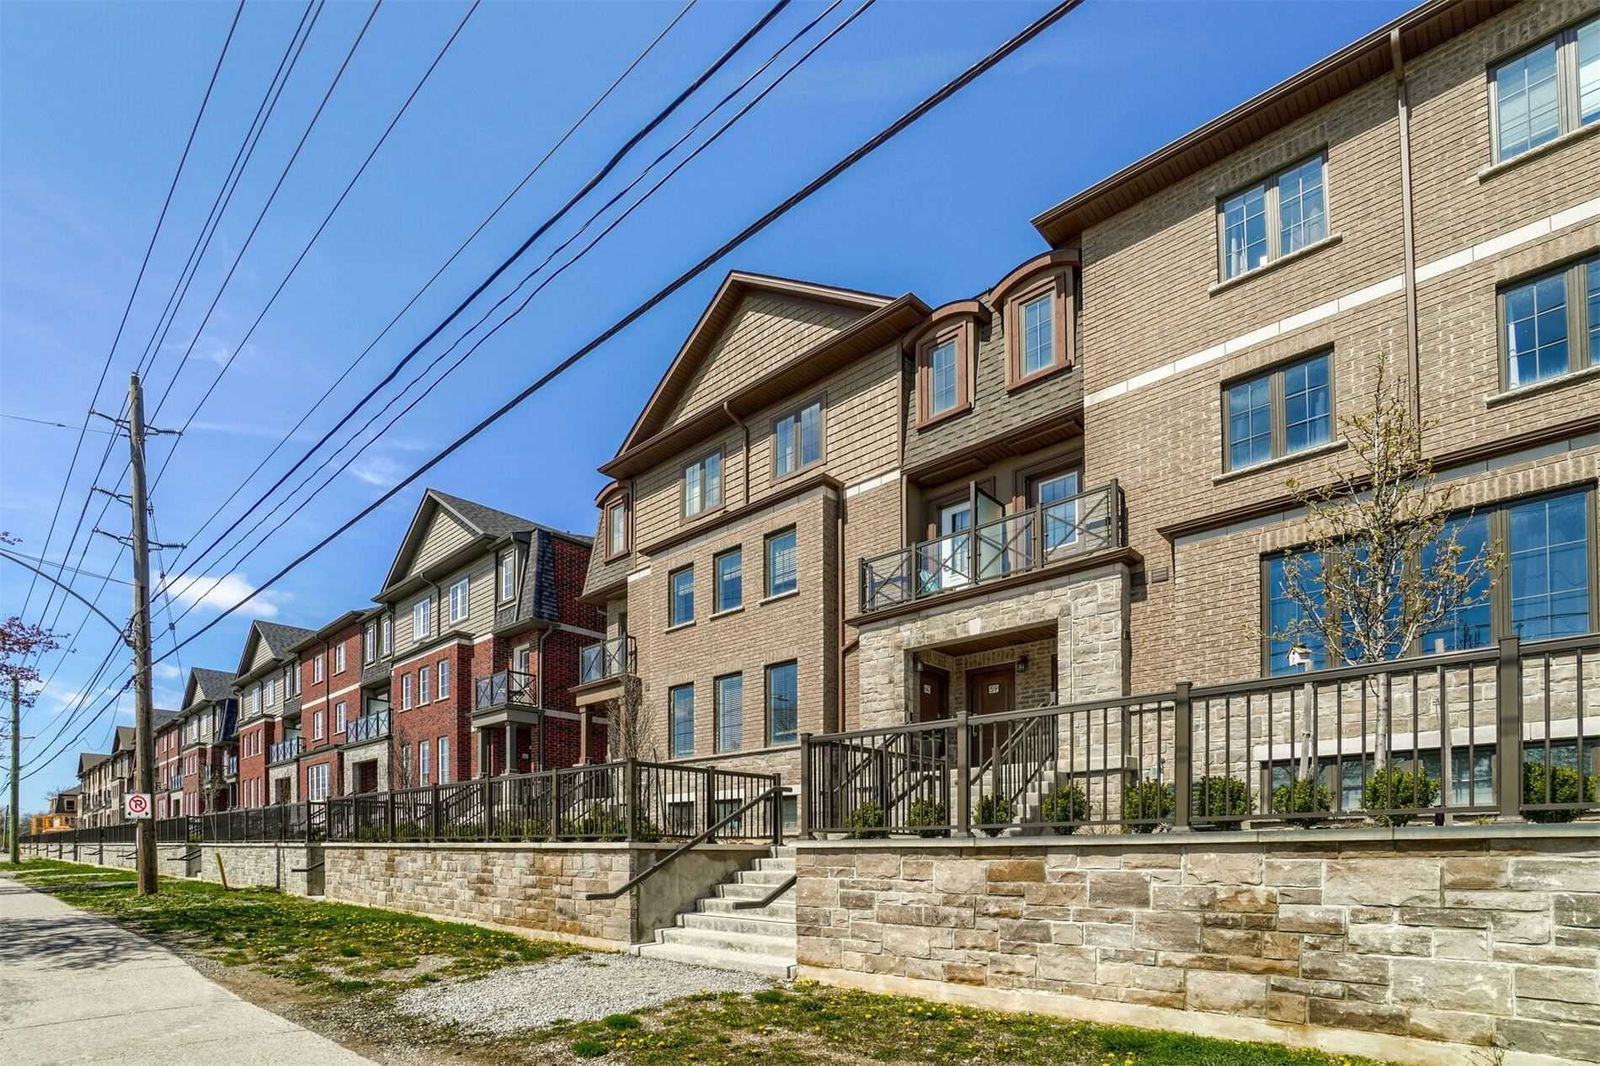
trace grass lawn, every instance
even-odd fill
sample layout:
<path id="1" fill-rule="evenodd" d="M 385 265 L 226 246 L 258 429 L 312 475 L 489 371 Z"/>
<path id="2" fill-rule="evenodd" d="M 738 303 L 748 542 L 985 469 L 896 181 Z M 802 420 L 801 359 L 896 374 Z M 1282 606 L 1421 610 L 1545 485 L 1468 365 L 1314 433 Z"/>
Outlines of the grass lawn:
<path id="1" fill-rule="evenodd" d="M 502 1037 L 474 1036 L 402 1015 L 392 1004 L 397 991 L 449 978 L 466 978 L 581 950 L 567 945 L 364 907 L 314 901 L 260 889 L 228 890 L 206 883 L 163 879 L 161 895 L 149 900 L 134 894 L 132 872 L 37 859 L 15 866 L 0 861 L 0 875 L 9 875 L 78 907 L 110 915 L 161 940 L 170 938 L 221 961 L 292 982 L 329 1005 L 296 1018 L 379 1059 L 390 1044 L 406 1055 L 431 1046 L 459 1061 L 498 1065 L 600 1062 L 642 1066 L 824 1066 L 883 1063 L 934 1066 L 1383 1066 L 1368 1059 L 1020 1014 L 987 1011 L 822 986 L 809 981 L 755 993 L 697 994 L 655 1008 L 590 1022 L 564 1023 Z"/>
<path id="2" fill-rule="evenodd" d="M 160 894 L 143 898 L 134 891 L 134 872 L 34 858 L 16 866 L 0 861 L 0 872 L 73 905 L 108 915 L 149 934 L 167 935 L 228 965 L 248 965 L 316 991 L 350 994 L 377 988 L 406 988 L 447 977 L 477 976 L 508 965 L 536 962 L 553 956 L 582 953 L 580 949 L 559 942 L 530 940 L 508 933 L 360 906 L 314 901 L 265 889 L 226 889 L 210 883 L 162 878 Z"/>

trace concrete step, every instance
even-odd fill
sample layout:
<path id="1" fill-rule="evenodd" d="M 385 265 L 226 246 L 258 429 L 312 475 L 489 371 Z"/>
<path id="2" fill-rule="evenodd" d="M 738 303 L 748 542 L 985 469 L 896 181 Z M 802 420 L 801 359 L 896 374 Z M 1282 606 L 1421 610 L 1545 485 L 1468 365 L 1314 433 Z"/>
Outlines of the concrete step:
<path id="1" fill-rule="evenodd" d="M 726 899 L 758 900 L 767 896 L 776 885 L 748 884 L 729 882 L 725 882 L 714 886 L 715 897 Z"/>
<path id="2" fill-rule="evenodd" d="M 764 871 L 781 871 L 787 874 L 793 874 L 795 870 L 795 860 L 791 855 L 786 857 L 766 858 L 757 859 L 755 868 Z"/>
<path id="3" fill-rule="evenodd" d="M 687 944 L 721 951 L 738 952 L 776 957 L 791 957 L 795 950 L 795 942 L 792 928 L 787 936 L 775 935 L 759 935 L 684 927 L 670 927 L 657 931 L 657 942 Z"/>
<path id="4" fill-rule="evenodd" d="M 738 911 L 730 913 L 688 912 L 678 915 L 679 927 L 722 933 L 732 933 L 766 937 L 791 938 L 795 935 L 795 925 L 792 918 L 761 915 L 751 911 Z"/>
<path id="5" fill-rule="evenodd" d="M 754 917 L 777 918 L 792 923 L 795 918 L 795 904 L 791 894 L 780 898 L 765 907 L 757 908 L 735 908 L 738 899 L 707 897 L 698 901 L 699 912 L 713 914 L 731 914 Z"/>
<path id="6" fill-rule="evenodd" d="M 685 964 L 728 970 L 750 972 L 780 980 L 790 979 L 796 968 L 791 946 L 789 956 L 765 956 L 748 952 L 733 952 L 683 943 L 658 942 L 640 945 L 635 950 L 640 956 L 665 959 Z"/>
<path id="7" fill-rule="evenodd" d="M 795 854 L 795 848 L 791 845 L 780 845 L 769 848 L 773 857 L 793 858 Z"/>
<path id="8" fill-rule="evenodd" d="M 765 885 L 771 888 L 781 884 L 789 879 L 793 875 L 793 871 L 773 870 L 742 870 L 735 875 L 738 883 L 745 885 Z"/>

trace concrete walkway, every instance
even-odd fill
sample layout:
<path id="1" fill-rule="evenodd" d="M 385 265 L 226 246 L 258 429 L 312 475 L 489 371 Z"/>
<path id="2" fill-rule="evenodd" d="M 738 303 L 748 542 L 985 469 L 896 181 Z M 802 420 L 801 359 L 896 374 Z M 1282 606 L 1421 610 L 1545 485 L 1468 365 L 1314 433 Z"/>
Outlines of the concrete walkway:
<path id="1" fill-rule="evenodd" d="M 296 1066 L 362 1066 L 370 1061 L 317 1034 L 242 999 L 197 972 L 171 952 L 113 924 L 0 877 L 0 1062 L 8 1066 L 50 1066 L 79 1063 L 173 1066 L 180 1063 L 222 1063 L 245 1066 L 292 1063 Z"/>

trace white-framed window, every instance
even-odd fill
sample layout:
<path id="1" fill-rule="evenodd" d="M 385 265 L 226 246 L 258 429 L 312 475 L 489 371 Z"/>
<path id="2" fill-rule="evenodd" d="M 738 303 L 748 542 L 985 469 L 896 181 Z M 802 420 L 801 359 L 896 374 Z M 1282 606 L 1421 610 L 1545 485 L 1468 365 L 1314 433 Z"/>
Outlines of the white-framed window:
<path id="1" fill-rule="evenodd" d="M 306 795 L 307 801 L 318 802 L 326 800 L 329 794 L 329 764 L 324 763 L 308 767 L 307 772 Z"/>
<path id="2" fill-rule="evenodd" d="M 438 783 L 447 784 L 451 782 L 450 749 L 450 744 L 448 736 L 442 736 L 437 739 L 438 759 Z"/>
<path id="3" fill-rule="evenodd" d="M 345 646 L 342 642 L 334 647 L 334 665 L 333 670 L 335 674 L 344 672 L 346 668 L 346 651 Z"/>
<path id="4" fill-rule="evenodd" d="M 283 677 L 283 692 L 286 697 L 301 694 L 301 684 L 299 663 L 285 667 Z"/>
<path id="5" fill-rule="evenodd" d="M 378 624 L 374 622 L 367 624 L 364 630 L 363 639 L 363 663 L 373 663 L 377 656 L 378 630 Z"/>
<path id="6" fill-rule="evenodd" d="M 338 701 L 335 706 L 335 713 L 334 718 L 335 724 L 334 728 L 336 733 L 341 733 L 345 732 L 347 723 L 347 704 L 343 701 Z"/>
<path id="7" fill-rule="evenodd" d="M 427 740 L 418 741 L 417 749 L 419 776 L 419 783 L 425 784 L 430 783 L 431 768 L 430 764 L 431 746 Z"/>
<path id="8" fill-rule="evenodd" d="M 324 656 L 318 655 L 312 661 L 312 677 L 313 683 L 321 683 L 324 679 Z"/>
<path id="9" fill-rule="evenodd" d="M 1324 155 L 1320 153 L 1296 163 L 1258 183 L 1222 199 L 1218 206 L 1220 277 L 1224 281 L 1253 270 L 1328 236 Z"/>
<path id="10" fill-rule="evenodd" d="M 402 676 L 402 709 L 405 710 L 411 709 L 413 705 L 413 678 L 409 673 Z"/>
<path id="11" fill-rule="evenodd" d="M 504 601 L 509 601 L 515 598 L 515 581 L 516 567 L 514 550 L 506 550 L 499 554 L 497 562 L 497 583 L 499 591 L 499 600 Z"/>
<path id="12" fill-rule="evenodd" d="M 463 621 L 469 616 L 469 581 L 468 577 L 462 577 L 451 585 L 449 589 L 449 619 L 452 624 Z"/>
<path id="13" fill-rule="evenodd" d="M 431 667 L 423 666 L 418 671 L 418 699 L 420 704 L 425 704 L 431 701 Z"/>
<path id="14" fill-rule="evenodd" d="M 265 706 L 275 706 L 279 703 L 277 691 L 277 681 L 276 677 L 268 677 L 263 683 L 263 697 Z"/>
<path id="15" fill-rule="evenodd" d="M 722 504 L 722 488 L 721 471 L 722 451 L 718 449 L 685 467 L 682 476 L 682 507 L 684 517 L 692 517 Z"/>
<path id="16" fill-rule="evenodd" d="M 381 654 L 388 655 L 392 649 L 392 643 L 393 623 L 392 616 L 386 614 L 381 620 Z"/>
<path id="17" fill-rule="evenodd" d="M 431 599 L 426 597 L 413 603 L 413 641 L 419 641 L 431 634 Z"/>
<path id="18" fill-rule="evenodd" d="M 324 711 L 320 710 L 314 712 L 312 717 L 313 733 L 313 739 L 322 740 L 325 735 L 325 724 Z"/>
<path id="19" fill-rule="evenodd" d="M 448 698 L 450 694 L 451 667 L 449 661 L 441 661 L 437 667 L 438 692 L 437 697 L 441 700 Z"/>

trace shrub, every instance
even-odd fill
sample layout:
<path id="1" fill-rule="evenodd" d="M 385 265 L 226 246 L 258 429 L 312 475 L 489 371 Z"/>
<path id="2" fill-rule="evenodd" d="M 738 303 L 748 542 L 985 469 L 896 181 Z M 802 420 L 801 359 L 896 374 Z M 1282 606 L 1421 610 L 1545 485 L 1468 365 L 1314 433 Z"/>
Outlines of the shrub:
<path id="1" fill-rule="evenodd" d="M 1332 806 L 1330 790 L 1313 779 L 1298 779 L 1273 791 L 1273 812 L 1279 814 L 1312 814 L 1330 811 Z M 1294 824 L 1309 828 L 1327 821 L 1327 818 L 1292 819 Z"/>
<path id="2" fill-rule="evenodd" d="M 998 836 L 1015 817 L 1015 808 L 1009 799 L 995 795 L 985 795 L 980 797 L 975 814 L 975 821 L 984 827 L 981 831 L 990 836 Z"/>
<path id="3" fill-rule="evenodd" d="M 1374 771 L 1363 788 L 1363 805 L 1366 809 L 1376 811 L 1405 808 L 1424 808 L 1432 806 L 1439 792 L 1439 780 L 1430 777 L 1420 769 L 1413 771 L 1397 765 L 1390 765 Z M 1413 819 L 1409 814 L 1373 814 L 1373 819 L 1378 825 L 1389 826 L 1405 825 Z"/>
<path id="4" fill-rule="evenodd" d="M 1550 770 L 1541 762 L 1525 761 L 1523 768 L 1523 802 L 1527 804 L 1550 803 L 1576 803 L 1580 801 L 1579 776 L 1574 768 L 1556 767 Z M 1544 823 L 1572 822 L 1582 812 L 1576 809 L 1564 810 L 1529 810 L 1522 812 L 1529 821 Z M 1588 800 L 1600 803 L 1600 777 L 1590 776 L 1588 780 Z M 1549 793 L 1546 797 L 1547 777 Z"/>
<path id="5" fill-rule="evenodd" d="M 550 826 L 546 819 L 533 818 L 522 820 L 518 834 L 522 840 L 537 840 L 547 838 L 550 834 Z"/>
<path id="6" fill-rule="evenodd" d="M 574 1056 L 581 1058 L 597 1058 L 607 1055 L 611 1049 L 609 1045 L 599 1040 L 588 1038 L 576 1040 L 571 1046 L 571 1051 Z"/>
<path id="7" fill-rule="evenodd" d="M 847 824 L 851 831 L 850 836 L 857 839 L 878 839 L 887 837 L 887 832 L 883 827 L 885 823 L 885 815 L 883 810 L 877 803 L 868 801 L 855 808 L 848 817 Z"/>
<path id="8" fill-rule="evenodd" d="M 1060 823 L 1064 822 L 1073 823 L 1085 821 L 1089 813 L 1088 799 L 1082 788 L 1076 785 L 1054 788 L 1046 795 L 1041 804 L 1041 817 L 1043 821 Z M 1054 832 L 1063 835 L 1075 833 L 1078 825 L 1054 825 Z"/>
<path id="9" fill-rule="evenodd" d="M 572 829 L 572 835 L 583 839 L 603 841 L 620 841 L 626 838 L 626 831 L 622 818 L 609 808 L 599 808 L 585 815 Z"/>
<path id="10" fill-rule="evenodd" d="M 663 834 L 660 828 L 647 818 L 641 817 L 635 817 L 633 840 L 649 844 L 659 842 L 663 839 Z"/>
<path id="11" fill-rule="evenodd" d="M 1243 818 L 1251 813 L 1251 792 L 1247 782 L 1231 776 L 1203 776 L 1193 783 L 1191 795 L 1191 822 L 1197 829 L 1237 829 Z"/>
<path id="12" fill-rule="evenodd" d="M 926 838 L 945 837 L 949 836 L 949 822 L 947 806 L 943 802 L 927 799 L 920 799 L 911 804 L 907 825 L 917 829 L 919 836 Z"/>
<path id="13" fill-rule="evenodd" d="M 637 1029 L 641 1024 L 639 1018 L 631 1014 L 622 1013 L 609 1015 L 602 1020 L 602 1024 L 615 1031 L 623 1031 Z"/>
<path id="14" fill-rule="evenodd" d="M 1157 821 L 1170 818 L 1174 809 L 1174 788 L 1172 784 L 1155 780 L 1144 780 L 1124 790 L 1122 808 L 1125 830 L 1138 833 L 1149 833 L 1154 831 Z M 1134 822 L 1136 820 L 1151 819 L 1156 821 Z"/>

